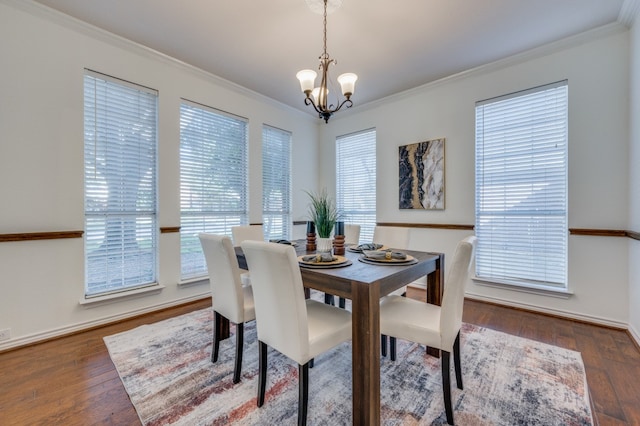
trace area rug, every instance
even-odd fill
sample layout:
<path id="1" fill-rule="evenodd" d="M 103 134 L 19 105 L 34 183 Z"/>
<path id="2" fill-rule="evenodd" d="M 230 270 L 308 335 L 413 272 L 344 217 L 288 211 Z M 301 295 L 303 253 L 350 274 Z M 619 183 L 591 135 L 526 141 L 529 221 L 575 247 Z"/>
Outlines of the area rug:
<path id="1" fill-rule="evenodd" d="M 263 408 L 256 407 L 257 376 L 258 370 L 255 322 L 246 324 L 243 368 L 240 384 L 232 384 L 235 336 L 221 343 L 218 363 L 210 362 L 212 342 L 212 310 L 205 309 L 144 326 L 104 338 L 109 353 L 143 425 L 296 425 L 298 393 L 297 365 L 270 348 L 268 358 L 267 394 Z M 457 425 L 592 425 L 592 418 L 583 362 L 580 353 L 464 323 L 461 335 L 461 347 L 464 390 L 457 390 L 452 370 L 452 394 L 455 420 Z M 381 357 L 381 423 L 385 425 L 446 425 L 439 360 L 426 354 L 423 346 L 398 340 L 398 356 L 395 362 Z M 308 425 L 348 425 L 352 423 L 351 346 L 349 341 L 316 358 L 310 374 Z"/>

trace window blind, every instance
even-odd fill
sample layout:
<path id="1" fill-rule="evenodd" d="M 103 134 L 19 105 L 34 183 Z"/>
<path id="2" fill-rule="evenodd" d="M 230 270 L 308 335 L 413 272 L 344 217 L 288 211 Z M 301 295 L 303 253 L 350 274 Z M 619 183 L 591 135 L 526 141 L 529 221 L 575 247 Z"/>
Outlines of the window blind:
<path id="1" fill-rule="evenodd" d="M 156 211 L 157 92 L 149 89 L 87 70 L 84 77 L 84 135 L 85 261 L 85 297 L 93 297 L 156 283 L 157 232 Z"/>
<path id="2" fill-rule="evenodd" d="M 336 202 L 338 209 L 342 212 L 345 223 L 352 224 L 357 224 L 361 225 L 360 242 L 373 242 L 373 232 L 376 222 L 376 129 L 370 129 L 363 131 L 342 136 L 336 137 L 336 188 L 337 198 Z"/>
<path id="3" fill-rule="evenodd" d="M 206 263 L 197 234 L 203 232 L 231 236 L 231 227 L 248 223 L 248 157 L 247 120 L 204 106 L 182 100 L 180 112 L 180 198 L 181 220 L 181 275 L 183 279 L 207 275 Z"/>
<path id="4" fill-rule="evenodd" d="M 566 288 L 567 239 L 567 197 L 568 83 L 564 81 L 477 103 L 476 108 L 476 219 L 475 229 L 478 240 L 476 256 L 476 276 L 492 280 Z"/>
<path id="5" fill-rule="evenodd" d="M 289 239 L 291 232 L 291 196 L 290 192 L 291 182 L 291 133 L 286 131 L 265 125 L 263 125 L 262 140 L 263 205 L 263 227 L 266 239 Z"/>

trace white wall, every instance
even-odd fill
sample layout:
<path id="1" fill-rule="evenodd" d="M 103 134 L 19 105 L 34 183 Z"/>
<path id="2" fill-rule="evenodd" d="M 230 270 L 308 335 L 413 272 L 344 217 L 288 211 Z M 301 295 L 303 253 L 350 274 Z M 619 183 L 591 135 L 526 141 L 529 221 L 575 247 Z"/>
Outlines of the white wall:
<path id="1" fill-rule="evenodd" d="M 161 227 L 180 226 L 179 193 L 179 112 L 181 97 L 248 118 L 250 143 L 250 213 L 252 222 L 261 222 L 261 127 L 264 123 L 293 132 L 293 186 L 294 220 L 305 219 L 307 201 L 303 189 L 316 189 L 319 172 L 316 158 L 318 120 L 203 72 L 29 2 L 2 0 L 0 4 L 0 60 L 1 64 L 0 101 L 0 234 L 83 229 L 83 71 L 88 68 L 159 90 L 159 223 Z M 159 282 L 165 288 L 156 294 L 89 308 L 79 306 L 84 284 L 83 239 L 73 239 L 0 243 L 0 329 L 11 328 L 12 340 L 0 343 L 2 349 L 119 318 L 198 298 L 209 293 L 208 283 L 177 287 L 180 271 L 179 233 L 159 235 Z"/>
<path id="2" fill-rule="evenodd" d="M 321 132 L 323 183 L 330 188 L 335 187 L 335 136 L 373 127 L 377 128 L 377 221 L 474 225 L 474 160 L 475 102 L 481 100 L 565 79 L 569 82 L 569 228 L 626 229 L 628 208 L 628 69 L 628 33 L 622 25 L 612 25 L 568 40 L 427 85 L 368 105 L 358 106 L 344 113 L 337 114 Z M 471 284 L 467 290 L 469 296 L 626 327 L 629 318 L 628 287 L 628 242 L 626 238 L 581 236 L 569 236 L 569 288 L 574 294 L 567 299 L 532 294 Z M 446 137 L 445 154 L 446 209 L 442 211 L 398 210 L 398 145 Z M 412 248 L 442 251 L 451 256 L 456 243 L 470 232 L 420 229 L 412 231 Z M 366 84 L 366 75 L 361 75 L 361 85 Z"/>
<path id="3" fill-rule="evenodd" d="M 640 122 L 638 118 L 640 114 L 640 21 L 636 13 L 635 21 L 630 33 L 630 141 L 629 164 L 629 198 L 630 202 L 628 230 L 640 233 Z M 630 240 L 629 247 L 629 330 L 640 345 L 640 240 Z"/>

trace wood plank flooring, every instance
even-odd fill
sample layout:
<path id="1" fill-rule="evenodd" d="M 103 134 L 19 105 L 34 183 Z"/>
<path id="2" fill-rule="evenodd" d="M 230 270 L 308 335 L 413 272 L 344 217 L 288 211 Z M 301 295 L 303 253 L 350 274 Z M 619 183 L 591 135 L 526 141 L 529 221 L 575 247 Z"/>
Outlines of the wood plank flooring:
<path id="1" fill-rule="evenodd" d="M 14 350 L 0 353 L 0 425 L 140 425 L 139 420 L 110 359 L 102 338 L 135 327 L 210 306 L 209 299 L 165 310 L 103 327 Z M 602 425 L 640 425 L 640 352 L 625 332 L 474 301 L 466 300 L 463 321 L 579 351 L 583 356 L 597 421 Z M 424 299 L 424 291 L 410 289 L 409 297 Z"/>

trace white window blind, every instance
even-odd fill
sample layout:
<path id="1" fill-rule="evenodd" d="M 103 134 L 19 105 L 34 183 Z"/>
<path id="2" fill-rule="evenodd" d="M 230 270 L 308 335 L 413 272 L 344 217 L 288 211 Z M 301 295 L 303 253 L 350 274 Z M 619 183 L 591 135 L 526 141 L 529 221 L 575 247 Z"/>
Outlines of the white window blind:
<path id="1" fill-rule="evenodd" d="M 342 212 L 345 223 L 352 224 L 357 224 L 361 225 L 360 242 L 372 242 L 374 229 L 376 224 L 376 129 L 370 129 L 364 131 L 342 136 L 336 137 L 336 179 L 337 207 Z"/>
<path id="2" fill-rule="evenodd" d="M 564 81 L 521 92 L 476 103 L 476 220 L 475 229 L 478 240 L 476 259 L 476 274 L 479 278 L 508 283 L 519 283 L 566 288 L 567 238 L 567 196 L 568 82 Z"/>
<path id="3" fill-rule="evenodd" d="M 291 182 L 291 133 L 286 131 L 265 125 L 263 125 L 262 138 L 263 208 L 263 227 L 266 239 L 289 239 L 291 232 L 291 196 L 290 192 Z"/>
<path id="4" fill-rule="evenodd" d="M 86 70 L 84 78 L 84 184 L 85 208 L 85 297 L 93 297 L 154 284 L 156 280 L 157 234 L 156 211 L 157 91 Z"/>
<path id="5" fill-rule="evenodd" d="M 247 120 L 184 100 L 181 104 L 180 125 L 180 174 L 181 234 L 181 274 L 183 279 L 207 275 L 207 270 L 205 260 L 198 237 L 198 233 L 204 232 L 231 236 L 231 227 L 247 223 L 248 199 L 248 155 Z"/>

